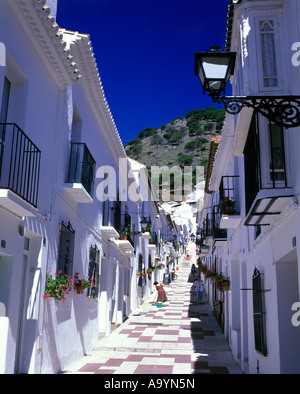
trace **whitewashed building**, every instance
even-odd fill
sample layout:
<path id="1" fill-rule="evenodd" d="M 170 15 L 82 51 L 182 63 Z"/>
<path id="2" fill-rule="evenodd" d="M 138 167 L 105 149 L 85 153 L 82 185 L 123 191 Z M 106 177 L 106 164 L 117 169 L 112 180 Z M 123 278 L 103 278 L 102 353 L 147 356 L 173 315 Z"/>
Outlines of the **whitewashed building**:
<path id="1" fill-rule="evenodd" d="M 246 373 L 275 374 L 300 373 L 300 341 L 299 302 L 300 298 L 299 225 L 300 167 L 299 163 L 300 129 L 277 126 L 266 118 L 250 109 L 244 109 L 237 115 L 227 115 L 220 142 L 212 163 L 212 172 L 208 174 L 206 196 L 200 224 L 204 230 L 203 220 L 210 214 L 214 216 L 219 232 L 205 233 L 203 238 L 208 247 L 203 248 L 201 259 L 230 277 L 230 291 L 223 294 L 215 293 L 210 283 L 210 301 L 212 306 L 222 300 L 222 324 L 235 358 Z M 300 68 L 292 61 L 296 54 L 294 48 L 300 37 L 299 2 L 295 0 L 244 1 L 230 1 L 229 10 L 226 49 L 237 53 L 235 73 L 231 80 L 234 96 L 300 96 Z M 234 210 L 225 212 L 225 207 L 231 201 L 235 201 Z M 218 238 L 222 231 L 222 239 Z"/>
<path id="2" fill-rule="evenodd" d="M 129 176 L 131 165 L 126 155 L 105 96 L 89 36 L 58 28 L 55 19 L 57 1 L 35 0 L 0 0 L 0 176 L 0 373 L 56 373 L 91 350 L 101 335 L 107 335 L 131 313 L 153 289 L 149 279 L 143 295 L 135 275 L 141 258 L 147 268 L 150 260 L 159 254 L 157 237 L 153 246 L 141 234 L 141 221 L 144 215 L 150 217 L 154 233 L 159 233 L 161 224 L 156 202 L 146 206 L 127 197 L 130 183 L 135 190 L 139 186 L 134 177 Z M 53 276 L 60 271 L 73 277 L 77 271 L 81 278 L 92 277 L 94 285 L 79 295 L 72 289 L 65 303 L 55 302 L 53 298 L 43 298 L 48 270 Z M 130 234 L 126 240 L 121 237 L 126 227 Z"/>

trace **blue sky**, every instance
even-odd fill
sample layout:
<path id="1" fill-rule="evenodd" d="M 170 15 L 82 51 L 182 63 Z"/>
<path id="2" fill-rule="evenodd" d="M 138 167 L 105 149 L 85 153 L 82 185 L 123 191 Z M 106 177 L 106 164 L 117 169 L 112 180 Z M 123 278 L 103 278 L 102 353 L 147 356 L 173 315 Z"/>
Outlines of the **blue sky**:
<path id="1" fill-rule="evenodd" d="M 107 100 L 122 140 L 125 145 L 146 127 L 159 128 L 176 117 L 184 116 L 189 111 L 213 106 L 211 99 L 203 94 L 198 77 L 194 75 L 194 53 L 208 50 L 211 45 L 217 44 L 223 49 L 225 44 L 226 22 L 228 0 L 83 0 L 58 0 L 57 21 L 60 27 L 90 35 L 96 59 Z"/>

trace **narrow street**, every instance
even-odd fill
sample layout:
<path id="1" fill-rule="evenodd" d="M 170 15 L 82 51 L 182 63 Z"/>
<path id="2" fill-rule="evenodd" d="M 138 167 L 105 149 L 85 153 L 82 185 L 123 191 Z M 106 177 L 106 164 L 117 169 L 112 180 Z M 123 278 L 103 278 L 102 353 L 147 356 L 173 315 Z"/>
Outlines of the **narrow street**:
<path id="1" fill-rule="evenodd" d="M 204 296 L 202 305 L 196 304 L 195 293 L 190 294 L 191 282 L 189 277 L 191 265 L 196 257 L 192 256 L 191 261 L 184 261 L 178 272 L 178 278 L 165 288 L 169 300 L 159 309 L 153 302 L 154 294 L 131 314 L 129 318 L 108 337 L 102 338 L 92 352 L 67 368 L 64 374 L 201 374 L 242 374 L 241 370 L 233 358 L 231 351 Z"/>

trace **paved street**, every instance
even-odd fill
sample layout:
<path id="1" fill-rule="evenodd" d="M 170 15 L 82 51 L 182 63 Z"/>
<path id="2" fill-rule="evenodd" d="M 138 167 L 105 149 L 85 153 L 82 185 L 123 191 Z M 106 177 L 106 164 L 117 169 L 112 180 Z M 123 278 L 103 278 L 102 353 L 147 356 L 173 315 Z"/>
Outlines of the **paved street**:
<path id="1" fill-rule="evenodd" d="M 130 317 L 109 336 L 101 339 L 92 352 L 67 368 L 63 373 L 68 374 L 184 374 L 242 374 L 241 370 L 234 360 L 228 344 L 217 323 L 213 313 L 203 297 L 203 303 L 199 305 L 195 303 L 195 295 L 190 293 L 191 285 L 189 275 L 192 261 L 183 262 L 178 273 L 178 278 L 165 288 L 169 300 L 160 308 L 150 302 L 155 298 L 152 296 L 130 315 Z"/>

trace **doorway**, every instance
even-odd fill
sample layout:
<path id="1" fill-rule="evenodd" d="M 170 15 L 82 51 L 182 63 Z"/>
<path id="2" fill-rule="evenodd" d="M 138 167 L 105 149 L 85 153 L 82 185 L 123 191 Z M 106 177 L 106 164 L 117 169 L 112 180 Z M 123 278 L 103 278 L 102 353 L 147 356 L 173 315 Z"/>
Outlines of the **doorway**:
<path id="1" fill-rule="evenodd" d="M 39 308 L 41 288 L 41 276 L 39 260 L 40 259 L 41 243 L 41 238 L 39 237 L 30 238 L 24 237 L 24 251 L 21 272 L 20 296 L 18 316 L 18 325 L 16 345 L 15 368 L 15 374 L 21 374 L 34 373 L 35 350 L 35 346 L 38 335 L 38 330 Z"/>
<path id="2" fill-rule="evenodd" d="M 298 265 L 297 260 L 297 252 L 295 248 L 294 250 L 279 260 L 276 264 L 277 288 L 278 321 L 278 325 L 280 354 L 280 373 L 283 374 L 287 373 L 296 374 L 300 374 L 300 352 L 299 327 L 294 327 L 292 323 L 292 318 L 293 312 L 291 308 L 294 303 L 299 301 Z"/>

